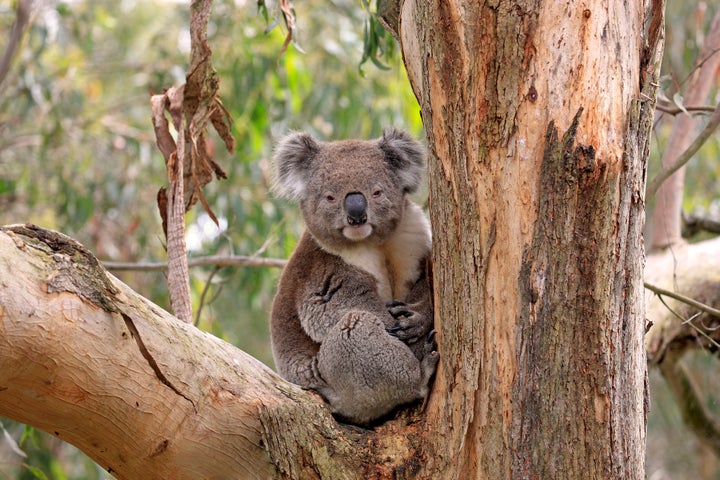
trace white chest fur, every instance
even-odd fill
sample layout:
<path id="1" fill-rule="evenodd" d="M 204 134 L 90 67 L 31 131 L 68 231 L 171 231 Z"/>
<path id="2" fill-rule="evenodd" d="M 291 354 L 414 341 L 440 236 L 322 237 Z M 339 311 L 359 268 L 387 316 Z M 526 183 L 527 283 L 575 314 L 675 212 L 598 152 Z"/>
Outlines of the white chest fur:
<path id="1" fill-rule="evenodd" d="M 359 244 L 339 251 L 331 252 L 340 256 L 346 262 L 371 274 L 377 280 L 377 290 L 381 300 L 385 302 L 392 300 L 404 300 L 409 291 L 409 287 L 418 279 L 421 273 L 421 260 L 429 254 L 431 246 L 431 236 L 429 222 L 420 207 L 408 201 L 402 220 L 390 239 L 382 245 L 377 246 L 364 244 Z"/>

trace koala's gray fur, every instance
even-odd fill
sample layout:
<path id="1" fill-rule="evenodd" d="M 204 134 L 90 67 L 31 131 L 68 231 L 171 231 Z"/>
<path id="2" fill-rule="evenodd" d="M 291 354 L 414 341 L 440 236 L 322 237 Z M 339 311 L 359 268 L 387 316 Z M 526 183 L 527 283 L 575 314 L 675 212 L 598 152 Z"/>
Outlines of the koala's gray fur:
<path id="1" fill-rule="evenodd" d="M 278 144 L 274 157 L 277 173 L 276 191 L 282 196 L 298 201 L 307 228 L 281 277 L 271 316 L 271 335 L 274 360 L 279 373 L 287 380 L 319 392 L 339 417 L 352 423 L 366 424 L 386 414 L 399 405 L 424 398 L 438 359 L 433 338 L 431 294 L 425 271 L 430 252 L 431 240 L 429 224 L 422 210 L 405 196 L 419 188 L 424 164 L 424 150 L 420 144 L 401 131 L 388 130 L 378 140 L 321 142 L 304 133 L 292 133 Z"/>

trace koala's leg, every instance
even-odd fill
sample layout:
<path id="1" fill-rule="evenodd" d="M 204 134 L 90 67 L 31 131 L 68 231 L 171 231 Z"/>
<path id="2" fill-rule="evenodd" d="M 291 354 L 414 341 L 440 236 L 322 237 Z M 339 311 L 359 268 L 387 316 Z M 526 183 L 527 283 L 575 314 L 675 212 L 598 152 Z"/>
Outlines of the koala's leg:
<path id="1" fill-rule="evenodd" d="M 422 364 L 406 344 L 387 333 L 385 324 L 371 312 L 353 311 L 348 313 L 333 327 L 324 340 L 318 353 L 318 371 L 333 392 L 326 397 L 334 412 L 350 422 L 364 424 L 392 411 L 396 406 L 423 398 L 427 391 L 427 383 L 432 372 L 425 372 L 431 365 Z M 437 362 L 436 358 L 432 370 Z"/>

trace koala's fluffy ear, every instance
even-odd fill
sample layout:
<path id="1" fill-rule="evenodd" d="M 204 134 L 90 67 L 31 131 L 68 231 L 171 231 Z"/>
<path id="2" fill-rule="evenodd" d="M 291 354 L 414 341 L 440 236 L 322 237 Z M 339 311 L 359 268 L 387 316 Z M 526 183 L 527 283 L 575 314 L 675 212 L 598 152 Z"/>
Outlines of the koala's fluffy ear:
<path id="1" fill-rule="evenodd" d="M 279 196 L 294 200 L 300 200 L 303 196 L 311 170 L 310 166 L 320 147 L 319 143 L 309 134 L 301 132 L 297 132 L 288 135 L 281 140 L 276 147 L 273 158 L 276 171 L 274 190 Z"/>
<path id="2" fill-rule="evenodd" d="M 385 154 L 386 160 L 391 170 L 395 175 L 401 188 L 407 193 L 414 193 L 418 188 L 422 180 L 425 163 L 425 149 L 421 144 L 405 132 L 395 129 L 386 129 L 379 141 L 379 146 Z"/>

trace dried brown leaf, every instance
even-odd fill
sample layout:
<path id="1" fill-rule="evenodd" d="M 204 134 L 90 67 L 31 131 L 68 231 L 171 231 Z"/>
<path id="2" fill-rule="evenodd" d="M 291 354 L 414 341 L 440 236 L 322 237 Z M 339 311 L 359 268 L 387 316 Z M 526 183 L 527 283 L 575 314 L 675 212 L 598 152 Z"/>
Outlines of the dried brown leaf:
<path id="1" fill-rule="evenodd" d="M 225 145 L 229 153 L 234 153 L 235 141 L 231 133 L 232 119 L 229 113 L 219 98 L 215 96 L 214 101 L 215 107 L 210 118 L 211 121 L 217 132 L 225 144 Z"/>
<path id="2" fill-rule="evenodd" d="M 157 194 L 157 203 L 162 222 L 162 227 L 165 238 L 167 238 L 167 190 L 165 187 L 161 187 Z"/>
<path id="3" fill-rule="evenodd" d="M 176 144 L 169 131 L 169 124 L 165 116 L 165 110 L 168 103 L 168 99 L 166 94 L 151 96 L 151 106 L 153 126 L 156 138 L 156 144 L 167 162 L 170 156 L 176 149 Z"/>

